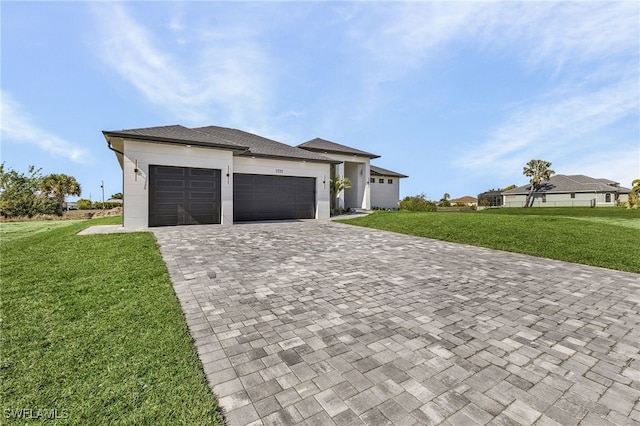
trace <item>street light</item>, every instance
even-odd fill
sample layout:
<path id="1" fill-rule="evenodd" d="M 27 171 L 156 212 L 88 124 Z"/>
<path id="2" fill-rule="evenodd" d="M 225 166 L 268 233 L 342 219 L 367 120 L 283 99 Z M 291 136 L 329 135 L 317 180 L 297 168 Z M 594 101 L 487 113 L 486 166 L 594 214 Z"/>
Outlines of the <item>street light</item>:
<path id="1" fill-rule="evenodd" d="M 104 183 L 105 182 L 101 181 L 102 198 L 102 207 L 103 211 L 105 209 L 104 192 Z"/>

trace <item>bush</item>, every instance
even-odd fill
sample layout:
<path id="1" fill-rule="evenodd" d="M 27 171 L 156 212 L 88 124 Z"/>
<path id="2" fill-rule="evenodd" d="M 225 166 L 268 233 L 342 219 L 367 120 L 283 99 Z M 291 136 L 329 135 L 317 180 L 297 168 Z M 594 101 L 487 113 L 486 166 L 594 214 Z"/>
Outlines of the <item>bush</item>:
<path id="1" fill-rule="evenodd" d="M 86 199 L 79 199 L 77 202 L 77 208 L 80 210 L 87 210 L 92 208 L 92 203 L 90 200 Z"/>
<path id="2" fill-rule="evenodd" d="M 103 209 L 103 203 L 104 205 L 104 209 L 107 210 L 117 207 L 122 207 L 123 203 L 111 202 L 104 202 L 106 203 L 99 202 L 96 202 L 92 203 L 90 208 L 93 209 Z"/>
<path id="3" fill-rule="evenodd" d="M 400 210 L 417 211 L 422 211 L 433 212 L 437 211 L 437 207 L 435 203 L 431 201 L 427 200 L 424 193 L 416 196 L 408 196 L 403 199 L 400 203 Z"/>
<path id="4" fill-rule="evenodd" d="M 41 190 L 41 186 L 43 179 L 39 169 L 36 169 L 33 165 L 29 167 L 27 174 L 20 173 L 10 168 L 6 171 L 3 162 L 0 166 L 0 214 L 6 218 L 19 217 L 32 217 L 38 214 L 51 214 L 62 215 L 62 210 L 56 201 Z"/>

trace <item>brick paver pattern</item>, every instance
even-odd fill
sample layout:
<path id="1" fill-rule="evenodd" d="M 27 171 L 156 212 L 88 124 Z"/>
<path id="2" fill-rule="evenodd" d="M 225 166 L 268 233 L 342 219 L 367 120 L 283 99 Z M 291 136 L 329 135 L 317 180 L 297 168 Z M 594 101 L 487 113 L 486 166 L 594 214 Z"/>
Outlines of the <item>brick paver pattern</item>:
<path id="1" fill-rule="evenodd" d="M 155 233 L 209 383 L 220 402 L 229 424 L 376 425 L 489 424 L 512 425 L 640 424 L 640 275 L 374 230 L 325 221 L 290 222 L 156 228 Z"/>

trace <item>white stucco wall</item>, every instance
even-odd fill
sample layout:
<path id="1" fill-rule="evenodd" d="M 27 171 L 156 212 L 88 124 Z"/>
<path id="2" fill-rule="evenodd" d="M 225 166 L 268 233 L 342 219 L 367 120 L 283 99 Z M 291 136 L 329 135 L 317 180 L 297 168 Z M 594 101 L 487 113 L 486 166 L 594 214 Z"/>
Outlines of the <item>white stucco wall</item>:
<path id="1" fill-rule="evenodd" d="M 396 209 L 399 207 L 400 178 L 389 176 L 371 176 L 376 182 L 370 183 L 371 203 L 371 208 Z M 389 179 L 392 179 L 392 184 L 387 183 Z M 384 183 L 379 183 L 379 179 L 383 179 Z"/>
<path id="2" fill-rule="evenodd" d="M 233 223 L 233 209 L 232 180 L 227 181 L 226 175 L 228 169 L 231 176 L 233 175 L 233 157 L 231 151 L 206 148 L 180 146 L 174 145 L 150 143 L 126 140 L 124 144 L 123 181 L 124 206 L 123 227 L 129 229 L 143 229 L 148 228 L 149 195 L 148 188 L 148 174 L 150 165 L 158 165 L 215 169 L 221 170 L 221 203 L 222 207 L 221 218 L 222 224 L 228 225 Z M 136 176 L 134 172 L 136 159 L 139 171 Z"/>
<path id="3" fill-rule="evenodd" d="M 326 163 L 281 160 L 268 158 L 234 157 L 234 173 L 286 176 L 313 177 L 316 179 L 316 219 L 328 219 L 330 215 L 330 188 L 329 184 L 330 176 L 330 165 Z"/>

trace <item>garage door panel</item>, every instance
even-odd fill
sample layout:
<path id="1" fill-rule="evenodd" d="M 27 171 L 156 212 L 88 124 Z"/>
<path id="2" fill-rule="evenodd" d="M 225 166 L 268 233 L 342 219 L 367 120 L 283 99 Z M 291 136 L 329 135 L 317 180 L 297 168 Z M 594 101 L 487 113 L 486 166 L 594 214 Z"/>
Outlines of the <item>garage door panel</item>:
<path id="1" fill-rule="evenodd" d="M 185 176 L 187 172 L 187 168 L 168 166 L 151 166 L 155 168 L 157 176 L 170 177 L 176 177 Z"/>
<path id="2" fill-rule="evenodd" d="M 156 189 L 155 194 L 157 201 L 161 203 L 166 202 L 173 202 L 173 200 L 180 200 L 184 199 L 184 191 L 164 190 L 160 190 Z"/>
<path id="3" fill-rule="evenodd" d="M 152 166 L 149 171 L 150 176 L 149 183 L 149 226 L 162 226 L 196 224 L 212 224 L 221 222 L 221 205 L 220 196 L 221 188 L 220 179 L 221 171 L 214 169 L 203 169 L 163 166 Z"/>
<path id="4" fill-rule="evenodd" d="M 189 189 L 194 190 L 206 190 L 211 193 L 215 192 L 211 186 L 213 184 L 215 184 L 215 182 L 211 180 L 207 181 L 202 181 L 190 182 L 189 185 Z"/>
<path id="5" fill-rule="evenodd" d="M 191 192 L 189 196 L 192 201 L 199 202 L 205 202 L 209 201 L 213 206 L 214 202 L 210 202 L 211 199 L 213 194 L 211 193 L 195 192 Z"/>
<path id="6" fill-rule="evenodd" d="M 175 189 L 177 190 L 181 190 L 185 188 L 185 183 L 182 181 L 177 180 L 157 179 L 155 182 L 155 188 L 158 189 L 164 189 L 171 190 Z"/>
<path id="7" fill-rule="evenodd" d="M 288 176 L 258 175 L 245 174 L 234 174 L 234 221 L 267 220 L 298 219 L 315 218 L 315 178 Z"/>

